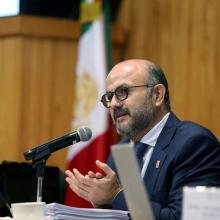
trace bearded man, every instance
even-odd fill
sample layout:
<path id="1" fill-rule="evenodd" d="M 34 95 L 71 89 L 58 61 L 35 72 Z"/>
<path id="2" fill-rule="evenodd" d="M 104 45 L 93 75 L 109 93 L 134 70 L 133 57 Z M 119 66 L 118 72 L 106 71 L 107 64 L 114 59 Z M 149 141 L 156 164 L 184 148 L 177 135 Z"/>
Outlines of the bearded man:
<path id="1" fill-rule="evenodd" d="M 220 145 L 218 139 L 207 129 L 195 123 L 187 121 L 180 121 L 171 110 L 169 96 L 168 84 L 165 76 L 161 68 L 150 61 L 138 59 L 132 59 L 117 64 L 109 73 L 106 80 L 106 91 L 101 100 L 104 106 L 109 109 L 114 124 L 118 133 L 124 136 L 120 143 L 133 142 L 134 144 L 141 171 L 141 175 L 149 195 L 154 215 L 156 220 L 179 220 L 181 217 L 182 195 L 182 190 L 184 186 L 220 186 Z M 100 161 L 96 161 L 96 165 L 106 174 L 96 173 L 90 171 L 84 176 L 76 169 L 66 171 L 67 178 L 66 179 L 70 187 L 75 193 L 93 204 L 95 207 L 128 210 L 112 156 L 110 154 L 107 164 Z M 160 161 L 159 169 L 155 167 L 156 161 Z"/>

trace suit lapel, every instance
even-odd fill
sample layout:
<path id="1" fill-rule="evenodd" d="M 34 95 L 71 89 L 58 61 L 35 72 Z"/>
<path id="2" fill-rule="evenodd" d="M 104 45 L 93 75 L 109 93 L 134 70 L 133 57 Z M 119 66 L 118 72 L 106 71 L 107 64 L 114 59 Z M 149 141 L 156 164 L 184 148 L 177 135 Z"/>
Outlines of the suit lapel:
<path id="1" fill-rule="evenodd" d="M 167 156 L 164 152 L 155 148 L 153 152 L 152 156 L 148 165 L 147 170 L 144 177 L 144 181 L 147 186 L 148 191 L 149 193 L 153 191 L 154 184 L 157 179 L 159 172 L 160 174 L 161 167 L 162 167 L 165 160 Z"/>
<path id="2" fill-rule="evenodd" d="M 147 186 L 147 188 L 150 195 L 154 190 L 154 187 L 162 167 L 167 157 L 167 153 L 163 150 L 167 147 L 169 147 L 169 144 L 172 138 L 175 133 L 178 122 L 179 124 L 179 119 L 177 119 L 175 115 L 171 112 L 166 124 L 163 129 L 158 139 L 150 160 L 148 166 L 147 170 L 144 177 L 144 181 Z"/>

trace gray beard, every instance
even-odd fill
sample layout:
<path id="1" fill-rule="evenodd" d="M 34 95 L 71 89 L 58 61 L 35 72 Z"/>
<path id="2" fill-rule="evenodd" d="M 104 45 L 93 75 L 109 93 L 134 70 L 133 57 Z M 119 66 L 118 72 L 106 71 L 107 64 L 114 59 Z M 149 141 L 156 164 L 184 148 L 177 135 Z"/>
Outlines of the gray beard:
<path id="1" fill-rule="evenodd" d="M 132 115 L 129 114 L 131 118 L 131 121 L 125 126 L 119 126 L 121 125 L 116 123 L 116 128 L 118 133 L 126 136 L 133 140 L 135 139 L 135 137 L 148 127 L 155 117 L 155 110 L 152 104 L 151 100 L 148 99 L 143 105 L 143 106 L 132 113 Z"/>

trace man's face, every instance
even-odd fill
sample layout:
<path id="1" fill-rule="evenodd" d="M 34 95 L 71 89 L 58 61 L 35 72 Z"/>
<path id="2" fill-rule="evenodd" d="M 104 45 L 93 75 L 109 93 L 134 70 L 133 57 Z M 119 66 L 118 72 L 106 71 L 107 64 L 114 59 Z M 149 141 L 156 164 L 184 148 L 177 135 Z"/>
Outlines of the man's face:
<path id="1" fill-rule="evenodd" d="M 130 88 L 127 99 L 121 101 L 116 98 L 115 95 L 113 96 L 110 107 L 110 113 L 118 133 L 129 136 L 132 140 L 133 139 L 144 131 L 148 129 L 149 125 L 154 118 L 155 112 L 155 108 L 152 100 L 150 88 L 142 87 L 136 88 Z M 132 63 L 126 63 L 125 65 L 121 64 L 120 66 L 113 69 L 107 78 L 107 91 L 113 91 L 120 86 L 132 86 L 145 85 L 147 81 L 147 76 L 146 72 L 143 72 L 143 67 L 137 65 Z"/>

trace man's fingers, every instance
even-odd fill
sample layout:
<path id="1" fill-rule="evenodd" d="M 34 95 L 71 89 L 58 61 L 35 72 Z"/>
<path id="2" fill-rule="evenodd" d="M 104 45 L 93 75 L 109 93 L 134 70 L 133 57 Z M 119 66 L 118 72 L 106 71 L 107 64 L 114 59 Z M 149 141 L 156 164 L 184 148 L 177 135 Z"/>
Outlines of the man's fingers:
<path id="1" fill-rule="evenodd" d="M 74 174 L 76 179 L 82 184 L 83 184 L 83 185 L 88 187 L 89 185 L 87 181 L 85 180 L 88 179 L 84 177 L 77 169 L 73 169 L 73 174 Z"/>
<path id="2" fill-rule="evenodd" d="M 89 171 L 87 175 L 89 176 L 87 177 L 100 179 L 104 177 L 104 175 L 99 172 L 93 173 L 95 172 Z"/>
<path id="3" fill-rule="evenodd" d="M 97 179 L 100 179 L 104 177 L 104 175 L 98 172 L 95 174 L 95 175 Z"/>
<path id="4" fill-rule="evenodd" d="M 65 174 L 70 178 L 74 177 L 73 173 L 69 170 L 67 170 L 66 169 Z"/>
<path id="5" fill-rule="evenodd" d="M 64 179 L 68 182 L 67 183 L 72 185 L 73 183 L 74 185 L 75 180 L 75 176 L 74 175 L 71 171 L 67 170 L 66 169 L 65 173 L 67 177 Z"/>
<path id="6" fill-rule="evenodd" d="M 74 169 L 72 174 L 72 172 L 68 170 L 65 172 L 67 176 L 66 179 L 67 183 L 68 183 L 70 188 L 78 195 L 84 198 L 84 199 L 88 199 L 89 189 L 90 188 L 86 185 L 83 183 L 86 182 L 82 180 L 86 178 L 77 170 L 75 169 Z"/>
<path id="7" fill-rule="evenodd" d="M 73 179 L 72 178 L 66 177 L 65 179 L 68 184 L 71 185 L 73 184 Z"/>
<path id="8" fill-rule="evenodd" d="M 69 185 L 71 185 L 71 190 L 72 188 L 75 192 L 74 187 L 76 186 L 81 190 L 85 190 L 87 192 L 89 191 L 90 185 L 86 183 L 88 182 L 85 180 L 88 179 L 87 175 L 84 177 L 77 169 L 73 169 L 73 172 L 69 171 L 70 170 L 65 171 L 66 176 L 67 174 L 66 180 Z"/>
<path id="9" fill-rule="evenodd" d="M 90 178 L 96 178 L 96 174 L 94 172 L 90 171 L 89 170 L 88 175 Z"/>
<path id="10" fill-rule="evenodd" d="M 110 175 L 114 174 L 114 171 L 105 163 L 100 162 L 102 161 L 96 160 L 96 161 L 96 165 L 108 175 Z"/>
<path id="11" fill-rule="evenodd" d="M 74 192 L 79 196 L 88 201 L 89 201 L 88 195 L 89 195 L 88 191 L 85 190 L 85 188 L 80 188 L 77 184 L 75 185 L 69 185 L 69 186 L 73 191 Z"/>

